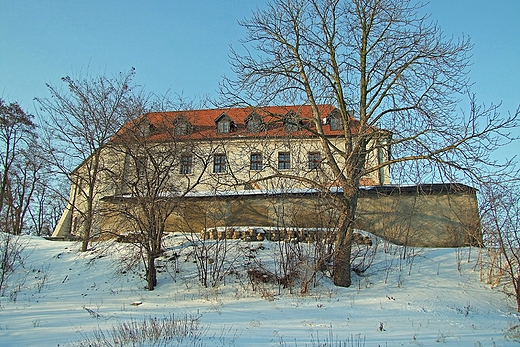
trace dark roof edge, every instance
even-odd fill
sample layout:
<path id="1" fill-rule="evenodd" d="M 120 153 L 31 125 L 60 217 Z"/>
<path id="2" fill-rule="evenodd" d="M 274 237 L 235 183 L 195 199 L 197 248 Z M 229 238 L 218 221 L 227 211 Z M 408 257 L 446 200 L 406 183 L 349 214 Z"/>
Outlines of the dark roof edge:
<path id="1" fill-rule="evenodd" d="M 439 194 L 443 193 L 448 194 L 475 193 L 477 189 L 461 183 L 437 183 L 433 184 L 405 185 L 362 186 L 358 188 L 361 196 L 374 195 L 386 195 L 415 194 L 420 195 Z M 240 190 L 220 192 L 197 192 L 189 193 L 181 198 L 196 199 L 212 198 L 219 197 L 223 198 L 230 197 L 271 196 L 294 195 L 304 196 L 307 195 L 316 195 L 322 193 L 316 189 L 298 189 L 286 190 Z M 129 195 L 115 195 L 111 196 L 105 196 L 100 199 L 102 200 L 134 199 Z M 173 193 L 174 194 L 165 194 L 162 198 L 179 198 L 181 195 Z M 330 192 L 338 194 L 342 192 L 341 188 L 332 189 Z"/>
<path id="2" fill-rule="evenodd" d="M 434 183 L 430 184 L 408 185 L 391 185 L 375 186 L 359 187 L 361 194 L 366 193 L 386 194 L 388 195 L 393 194 L 408 193 L 406 194 L 416 193 L 422 195 L 437 193 L 475 193 L 478 189 L 461 183 Z"/>

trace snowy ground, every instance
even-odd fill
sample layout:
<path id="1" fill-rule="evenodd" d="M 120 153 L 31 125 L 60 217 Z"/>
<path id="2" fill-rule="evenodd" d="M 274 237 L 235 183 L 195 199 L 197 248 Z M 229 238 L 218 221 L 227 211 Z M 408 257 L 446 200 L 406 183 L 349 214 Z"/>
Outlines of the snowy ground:
<path id="1" fill-rule="evenodd" d="M 147 291 L 138 273 L 119 274 L 115 252 L 105 255 L 100 252 L 78 253 L 78 244 L 27 237 L 25 269 L 29 271 L 21 288 L 10 287 L 10 295 L 0 298 L 0 346 L 63 346 L 74 345 L 100 328 L 106 331 L 119 322 L 148 317 L 189 317 L 198 320 L 201 336 L 197 343 L 207 346 L 507 346 L 519 344 L 505 337 L 511 327 L 520 323 L 512 302 L 502 293 L 479 281 L 479 270 L 474 268 L 477 250 L 471 250 L 471 259 L 468 263 L 468 249 L 425 249 L 407 250 L 414 257 L 403 260 L 398 256 L 403 250 L 395 246 L 389 249 L 379 245 L 376 260 L 362 277 L 354 275 L 351 288 L 335 288 L 326 277 L 320 280 L 320 285 L 305 296 L 284 291 L 279 292 L 276 286 L 263 288 L 263 294 L 252 292 L 250 283 L 246 276 L 233 275 L 219 289 L 202 287 L 198 284 L 195 264 L 183 255 L 176 261 L 176 268 L 170 263 L 160 275 L 157 290 Z M 264 241 L 262 249 L 258 249 L 258 242 L 248 244 L 241 242 L 237 248 L 255 247 L 258 257 L 270 258 L 276 244 Z M 169 236 L 169 253 L 178 252 L 185 239 L 179 235 Z M 131 306 L 135 302 L 143 303 L 137 306 Z"/>

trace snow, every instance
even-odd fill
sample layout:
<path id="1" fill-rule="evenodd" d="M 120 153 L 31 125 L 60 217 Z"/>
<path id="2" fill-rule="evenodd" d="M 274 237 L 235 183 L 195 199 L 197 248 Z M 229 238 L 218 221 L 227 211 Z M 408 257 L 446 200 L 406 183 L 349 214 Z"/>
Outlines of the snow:
<path id="1" fill-rule="evenodd" d="M 520 317 L 515 311 L 514 302 L 503 293 L 479 281 L 479 269 L 476 261 L 479 249 L 406 249 L 408 259 L 402 259 L 405 249 L 394 245 L 379 245 L 373 264 L 360 276 L 353 274 L 353 285 L 348 288 L 334 287 L 328 278 L 322 278 L 318 287 L 312 288 L 308 295 L 300 295 L 274 285 L 253 292 L 245 272 L 227 276 L 225 285 L 204 289 L 197 280 L 197 269 L 184 246 L 187 242 L 185 236 L 176 234 L 167 236 L 168 255 L 160 260 L 164 271 L 159 274 L 158 285 L 154 291 L 146 291 L 140 273 L 129 272 L 121 273 L 118 260 L 124 245 L 114 244 L 107 253 L 104 244 L 96 245 L 96 250 L 81 254 L 77 242 L 49 241 L 41 238 L 25 236 L 28 240 L 24 265 L 26 279 L 20 282 L 14 278 L 8 291 L 12 294 L 0 298 L 0 346 L 65 346 L 77 344 L 98 329 L 109 330 L 119 322 L 156 317 L 160 319 L 168 316 L 197 318 L 202 334 L 200 345 L 209 346 L 485 346 L 509 346 L 519 344 L 505 337 L 511 327 L 519 324 Z M 266 262 L 272 259 L 277 244 L 265 241 L 260 248 L 257 242 L 247 243 L 238 240 L 233 249 L 254 248 L 256 256 Z M 181 254 L 177 261 L 166 261 L 174 252 Z M 18 292 L 15 282 L 24 283 Z"/>

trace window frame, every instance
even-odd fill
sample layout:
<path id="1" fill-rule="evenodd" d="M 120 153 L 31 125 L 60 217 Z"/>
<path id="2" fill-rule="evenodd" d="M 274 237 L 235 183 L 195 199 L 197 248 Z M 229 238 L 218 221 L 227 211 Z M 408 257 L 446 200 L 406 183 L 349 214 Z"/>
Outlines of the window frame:
<path id="1" fill-rule="evenodd" d="M 144 179 L 146 176 L 147 169 L 148 165 L 148 157 L 146 156 L 138 156 L 135 163 L 136 167 L 136 175 L 138 180 Z"/>
<path id="2" fill-rule="evenodd" d="M 343 122 L 341 118 L 341 117 L 336 116 L 332 116 L 329 120 L 330 130 L 333 131 L 338 131 L 343 130 Z"/>
<path id="3" fill-rule="evenodd" d="M 217 132 L 220 134 L 225 134 L 230 133 L 231 129 L 231 121 L 227 119 L 221 119 L 217 124 Z"/>
<path id="4" fill-rule="evenodd" d="M 221 174 L 227 172 L 227 158 L 226 154 L 215 154 L 213 158 L 213 173 Z"/>
<path id="5" fill-rule="evenodd" d="M 189 175 L 193 173 L 193 156 L 191 155 L 182 155 L 181 157 L 179 173 L 185 175 Z"/>
<path id="6" fill-rule="evenodd" d="M 260 132 L 263 128 L 264 124 L 261 116 L 256 113 L 251 113 L 245 120 L 247 131 L 251 133 L 256 133 Z"/>
<path id="7" fill-rule="evenodd" d="M 175 136 L 183 136 L 188 135 L 189 131 L 189 126 L 187 122 L 183 121 L 180 121 L 175 124 L 174 133 Z"/>
<path id="8" fill-rule="evenodd" d="M 319 169 L 321 164 L 322 159 L 321 158 L 321 153 L 319 152 L 309 152 L 308 155 L 308 169 L 311 170 Z"/>
<path id="9" fill-rule="evenodd" d="M 253 171 L 261 171 L 263 168 L 263 156 L 261 152 L 255 152 L 250 154 L 250 170 Z"/>
<path id="10" fill-rule="evenodd" d="M 277 166 L 278 170 L 290 170 L 291 168 L 291 157 L 290 152 L 278 152 L 278 164 Z"/>
<path id="11" fill-rule="evenodd" d="M 301 125 L 302 125 L 300 116 L 295 112 L 293 111 L 289 111 L 284 117 L 283 121 L 284 123 L 284 127 L 285 131 L 290 132 L 295 132 L 301 129 Z"/>
<path id="12" fill-rule="evenodd" d="M 148 121 L 146 120 L 144 120 L 140 122 L 137 127 L 137 133 L 138 137 L 148 137 L 154 134 L 155 130 L 155 126 Z"/>

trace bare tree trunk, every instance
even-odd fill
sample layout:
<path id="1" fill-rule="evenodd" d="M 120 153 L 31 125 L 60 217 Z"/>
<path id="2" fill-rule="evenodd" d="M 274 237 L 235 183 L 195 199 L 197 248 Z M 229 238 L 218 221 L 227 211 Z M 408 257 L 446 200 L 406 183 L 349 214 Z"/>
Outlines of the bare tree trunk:
<path id="1" fill-rule="evenodd" d="M 81 248 L 81 252 L 87 252 L 91 236 L 91 232 L 93 221 L 94 215 L 93 199 L 94 201 L 94 185 L 92 184 L 89 188 L 89 193 L 87 197 L 87 207 L 85 213 L 85 218 L 82 226 L 81 237 L 82 243 Z"/>
<path id="2" fill-rule="evenodd" d="M 88 246 L 91 239 L 92 227 L 94 219 L 94 214 L 99 211 L 95 211 L 94 200 L 96 196 L 96 187 L 98 180 L 99 173 L 102 169 L 100 166 L 100 157 L 101 155 L 100 150 L 96 150 L 93 155 L 92 160 L 92 166 L 87 166 L 88 172 L 87 171 L 88 182 L 87 193 L 86 197 L 87 203 L 87 207 L 85 213 L 86 217 L 83 225 L 82 236 L 81 234 L 82 241 L 81 252 L 85 252 L 88 250 Z"/>
<path id="3" fill-rule="evenodd" d="M 356 208 L 358 191 L 357 193 L 357 188 L 345 190 L 341 199 L 341 201 L 344 205 L 343 209 L 341 209 L 341 213 L 339 226 L 336 232 L 334 253 L 333 274 L 334 284 L 338 286 L 349 287 L 351 284 L 351 254 L 352 242 L 353 224 Z"/>
<path id="4" fill-rule="evenodd" d="M 81 252 L 85 252 L 88 250 L 88 246 L 90 239 L 90 231 L 92 223 L 92 216 L 87 212 L 88 214 L 83 225 L 81 236 L 82 243 L 81 246 Z"/>
<path id="5" fill-rule="evenodd" d="M 152 252 L 148 252 L 147 255 L 147 270 L 146 274 L 147 284 L 147 289 L 150 291 L 154 290 L 154 289 L 157 284 L 157 272 L 155 264 L 155 260 L 156 256 Z"/>
<path id="6" fill-rule="evenodd" d="M 520 265 L 519 268 L 517 271 L 517 275 L 515 279 L 513 279 L 514 284 L 515 296 L 516 301 L 517 305 L 517 312 L 520 312 Z"/>
<path id="7" fill-rule="evenodd" d="M 1 183 L 0 190 L 0 212 L 3 211 L 5 196 L 5 194 L 8 188 L 8 176 L 9 164 L 7 160 L 7 157 L 9 149 L 9 144 L 7 144 L 6 148 L 6 152 L 5 154 L 6 158 L 4 163 L 2 163 L 3 165 L 3 170 Z"/>
<path id="8" fill-rule="evenodd" d="M 156 287 L 157 283 L 157 271 L 155 263 L 155 259 L 161 254 L 162 238 L 164 234 L 164 223 L 160 223 L 160 225 L 153 223 L 153 229 L 148 231 L 148 243 L 150 248 L 147 252 L 147 289 L 151 291 Z M 161 213 L 152 208 L 154 212 L 150 218 L 151 219 L 156 219 Z"/>
<path id="9" fill-rule="evenodd" d="M 339 232 L 343 236 L 340 238 L 336 238 L 335 246 L 334 251 L 333 274 L 333 280 L 335 285 L 345 287 L 349 287 L 351 284 L 351 251 L 352 229 L 351 227 L 344 225 L 340 228 Z"/>

